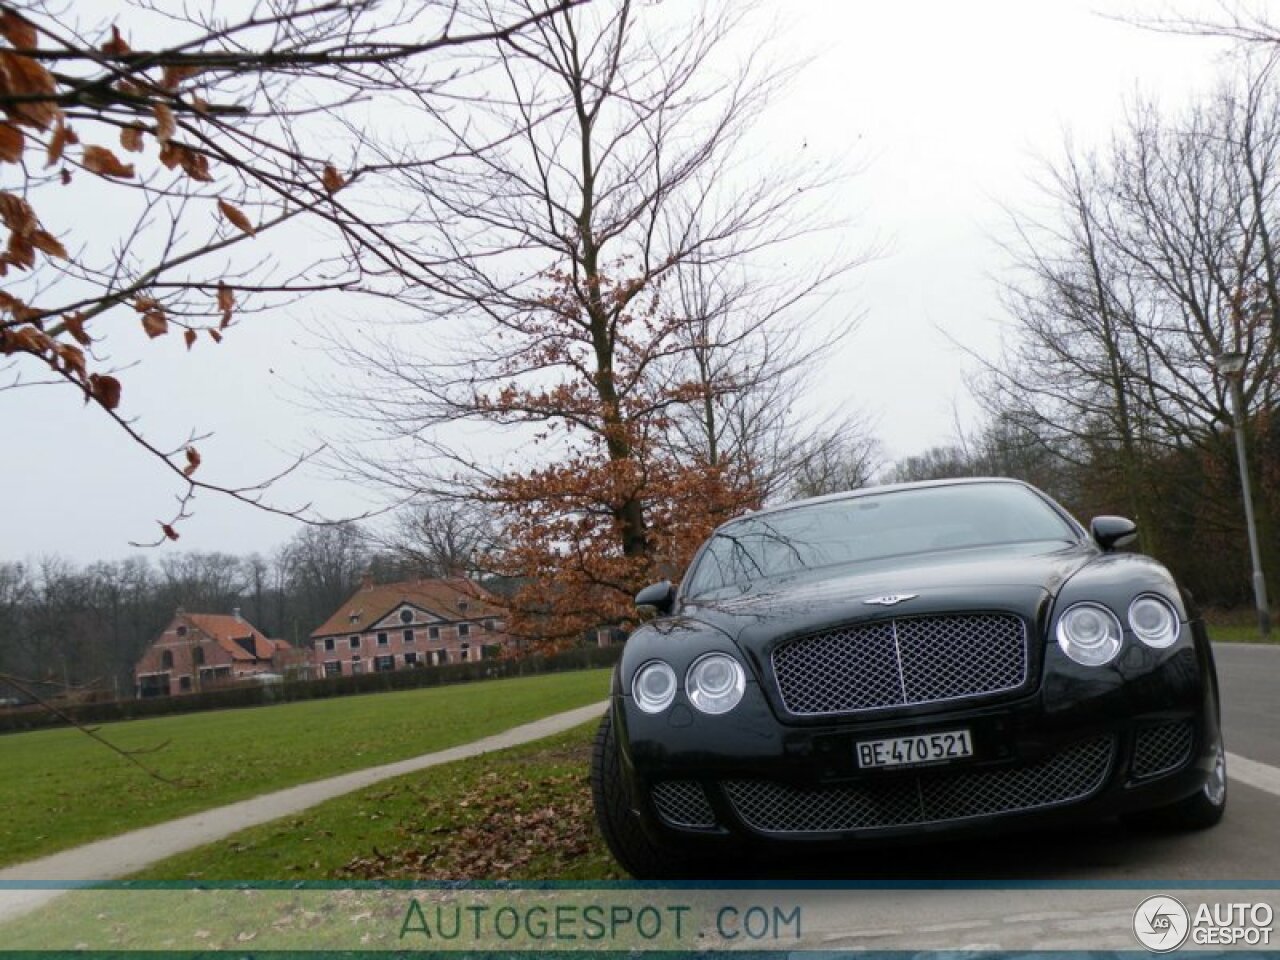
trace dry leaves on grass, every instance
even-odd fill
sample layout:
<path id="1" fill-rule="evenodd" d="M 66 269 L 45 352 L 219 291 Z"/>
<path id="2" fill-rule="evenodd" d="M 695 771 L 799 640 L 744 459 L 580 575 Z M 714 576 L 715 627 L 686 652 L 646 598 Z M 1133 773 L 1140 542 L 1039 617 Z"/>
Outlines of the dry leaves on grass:
<path id="1" fill-rule="evenodd" d="M 595 853 L 597 845 L 588 780 L 585 771 L 532 779 L 517 778 L 495 772 L 486 773 L 462 797 L 431 801 L 421 811 L 422 830 L 405 832 L 405 845 L 387 853 L 374 848 L 371 854 L 354 858 L 336 872 L 339 878 L 378 879 L 453 879 L 464 877 L 491 879 L 520 879 L 557 874 L 559 868 Z"/>

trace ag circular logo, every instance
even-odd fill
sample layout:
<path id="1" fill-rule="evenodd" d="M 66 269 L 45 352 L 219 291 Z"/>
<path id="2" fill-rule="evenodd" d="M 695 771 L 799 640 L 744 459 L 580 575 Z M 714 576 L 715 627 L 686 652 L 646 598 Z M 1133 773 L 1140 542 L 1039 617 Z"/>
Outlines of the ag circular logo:
<path id="1" fill-rule="evenodd" d="M 1161 953 L 1172 951 L 1181 946 L 1187 938 L 1190 926 L 1190 916 L 1180 900 L 1164 895 L 1156 895 L 1148 898 L 1140 904 L 1134 914 L 1133 925 L 1135 935 L 1139 942 L 1150 951 Z"/>

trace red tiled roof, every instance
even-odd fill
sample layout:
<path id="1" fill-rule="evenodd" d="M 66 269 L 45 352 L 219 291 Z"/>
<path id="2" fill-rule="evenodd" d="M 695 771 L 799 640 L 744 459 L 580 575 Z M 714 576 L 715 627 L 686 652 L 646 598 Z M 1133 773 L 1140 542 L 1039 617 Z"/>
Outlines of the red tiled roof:
<path id="1" fill-rule="evenodd" d="M 462 578 L 426 579 L 362 586 L 323 624 L 312 633 L 312 637 L 334 636 L 364 631 L 402 605 L 407 603 L 430 612 L 448 621 L 505 616 L 506 612 L 494 596 L 472 581 Z M 460 606 L 465 601 L 466 609 Z"/>
<path id="2" fill-rule="evenodd" d="M 216 642 L 236 660 L 270 660 L 276 649 L 289 646 L 285 641 L 269 639 L 246 620 L 230 615 L 183 613 L 180 617 Z"/>

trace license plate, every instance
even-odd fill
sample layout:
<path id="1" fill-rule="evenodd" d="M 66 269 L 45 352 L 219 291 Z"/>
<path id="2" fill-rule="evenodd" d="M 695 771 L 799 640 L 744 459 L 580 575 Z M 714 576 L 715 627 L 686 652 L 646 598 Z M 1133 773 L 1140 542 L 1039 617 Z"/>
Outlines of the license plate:
<path id="1" fill-rule="evenodd" d="M 972 740 L 968 728 L 937 733 L 856 742 L 855 746 L 857 763 L 860 768 L 876 768 L 941 762 L 973 756 Z"/>

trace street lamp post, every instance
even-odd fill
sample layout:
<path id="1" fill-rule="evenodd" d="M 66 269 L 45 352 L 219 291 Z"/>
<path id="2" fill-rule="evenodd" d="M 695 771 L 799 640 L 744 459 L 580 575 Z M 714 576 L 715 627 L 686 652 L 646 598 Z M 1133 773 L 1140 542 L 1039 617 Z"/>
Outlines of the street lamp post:
<path id="1" fill-rule="evenodd" d="M 1270 634 L 1270 617 L 1264 576 L 1262 570 L 1256 523 L 1254 514 L 1246 451 L 1244 428 L 1244 409 L 1242 385 L 1245 355 L 1238 352 L 1226 352 L 1217 357 L 1217 369 L 1228 381 L 1232 410 L 1236 449 L 1252 568 L 1252 578 L 1259 628 L 1264 639 Z"/>

